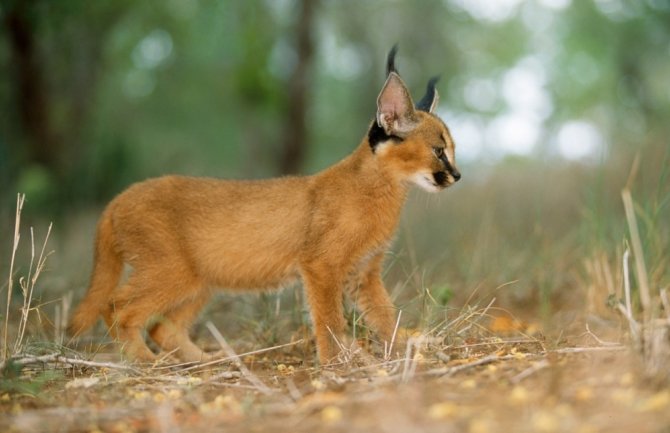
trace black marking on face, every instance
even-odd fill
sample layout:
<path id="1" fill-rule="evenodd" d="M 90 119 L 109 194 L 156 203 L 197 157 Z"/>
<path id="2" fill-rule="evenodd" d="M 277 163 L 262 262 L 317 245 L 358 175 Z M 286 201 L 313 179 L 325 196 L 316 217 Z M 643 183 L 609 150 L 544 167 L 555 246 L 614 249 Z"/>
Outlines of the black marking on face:
<path id="1" fill-rule="evenodd" d="M 451 172 L 452 168 L 452 166 L 448 159 L 446 155 L 446 153 L 442 152 L 439 156 L 440 161 L 443 163 L 447 171 Z"/>
<path id="2" fill-rule="evenodd" d="M 446 155 L 443 151 L 439 157 L 440 161 L 444 164 L 447 174 L 448 172 L 454 179 L 454 181 L 458 181 L 461 177 L 461 175 L 459 171 L 454 167 L 452 165 L 449 161 Z"/>
<path id="3" fill-rule="evenodd" d="M 447 182 L 447 176 L 446 172 L 440 171 L 439 172 L 435 172 L 433 173 L 433 177 L 436 183 L 441 186 L 445 186 Z"/>
<path id="4" fill-rule="evenodd" d="M 381 143 L 390 140 L 395 143 L 399 143 L 404 140 L 400 137 L 395 135 L 391 135 L 387 134 L 385 130 L 374 121 L 368 133 L 368 141 L 372 151 L 374 153 L 377 146 Z"/>

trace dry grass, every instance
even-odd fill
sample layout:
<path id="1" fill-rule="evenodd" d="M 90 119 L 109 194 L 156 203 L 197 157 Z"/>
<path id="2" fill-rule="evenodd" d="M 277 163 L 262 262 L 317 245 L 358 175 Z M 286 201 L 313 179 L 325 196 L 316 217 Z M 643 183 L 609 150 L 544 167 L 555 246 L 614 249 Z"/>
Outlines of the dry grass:
<path id="1" fill-rule="evenodd" d="M 666 288 L 651 287 L 646 264 L 633 200 L 630 187 L 638 168 L 639 159 L 636 159 L 628 184 L 621 193 L 626 216 L 635 264 L 637 287 L 637 299 L 639 306 L 639 313 L 635 314 L 632 307 L 633 299 L 628 261 L 629 249 L 624 252 L 623 260 L 625 304 L 619 303 L 617 307 L 628 322 L 634 350 L 640 355 L 644 374 L 650 379 L 665 384 L 670 384 L 670 315 Z"/>
<path id="2" fill-rule="evenodd" d="M 626 359 L 626 348 L 621 345 L 587 345 L 593 341 L 583 337 L 580 346 L 549 347 L 542 337 L 513 332 L 506 336 L 493 334 L 488 327 L 467 326 L 474 322 L 486 323 L 485 308 L 477 313 L 462 312 L 458 327 L 412 337 L 406 351 L 387 359 L 356 356 L 327 368 L 311 367 L 296 348 L 302 340 L 238 356 L 219 334 L 217 338 L 228 355 L 208 365 L 176 365 L 166 362 L 149 365 L 128 365 L 123 363 L 83 360 L 76 354 L 17 357 L 11 360 L 12 366 L 20 366 L 22 380 L 40 376 L 44 371 L 57 372 L 39 391 L 36 399 L 23 392 L 10 392 L 4 428 L 19 431 L 199 431 L 217 429 L 295 431 L 344 431 L 371 424 L 387 417 L 400 418 L 399 426 L 388 420 L 366 431 L 406 431 L 407 427 L 432 430 L 470 428 L 485 419 L 487 428 L 479 431 L 522 431 L 520 421 L 529 423 L 525 431 L 534 431 L 545 424 L 529 415 L 518 419 L 505 414 L 508 410 L 539 411 L 547 416 L 547 431 L 573 431 L 566 427 L 589 426 L 590 417 L 577 413 L 581 404 L 592 404 L 614 388 L 626 404 L 634 402 L 645 410 L 630 410 L 628 415 L 643 419 L 646 413 L 658 411 L 652 399 L 663 399 L 665 395 L 630 387 L 634 380 L 629 372 L 625 383 L 613 379 L 623 370 L 617 363 Z M 610 376 L 597 377 L 596 363 L 613 367 Z M 45 429 L 56 419 L 60 420 L 57 426 Z M 559 413 L 552 409 L 552 404 L 561 408 Z M 575 369 L 586 370 L 577 377 Z M 569 422 L 557 418 L 566 415 Z"/>
<path id="3" fill-rule="evenodd" d="M 17 355 L 24 349 L 23 345 L 30 314 L 34 309 L 32 305 L 37 282 L 45 266 L 47 258 L 51 253 L 46 253 L 46 248 L 52 228 L 50 223 L 40 251 L 36 253 L 34 232 L 31 226 L 30 231 L 30 238 L 31 254 L 27 274 L 18 278 L 19 285 L 22 297 L 22 304 L 19 310 L 21 316 L 15 321 L 16 329 L 14 337 L 10 339 L 10 317 L 15 276 L 14 269 L 16 257 L 20 242 L 21 214 L 25 200 L 25 195 L 19 194 L 17 196 L 13 244 L 9 269 L 3 336 L 1 352 L 3 361 L 13 355 Z"/>
<path id="4" fill-rule="evenodd" d="M 34 311 L 33 301 L 8 303 L 8 311 L 17 308 L 8 325 L 12 349 L 0 367 L 0 431 L 118 431 L 193 432 L 221 430 L 246 431 L 363 431 L 576 432 L 659 431 L 670 426 L 670 394 L 668 390 L 669 314 L 667 287 L 668 230 L 660 221 L 668 215 L 669 191 L 635 186 L 652 182 L 632 176 L 627 187 L 608 180 L 604 189 L 592 186 L 591 172 L 568 167 L 541 171 L 546 187 L 534 181 L 537 168 L 514 167 L 513 174 L 504 169 L 478 184 L 448 193 L 445 197 L 414 196 L 385 278 L 402 310 L 398 323 L 416 329 L 406 347 L 384 347 L 375 342 L 353 310 L 348 310 L 355 344 L 339 362 L 323 369 L 314 364 L 314 348 L 299 290 L 274 295 L 223 297 L 211 305 L 196 327 L 196 340 L 210 350 L 220 350 L 220 359 L 204 364 L 172 364 L 168 357 L 153 365 L 126 364 L 120 359 L 117 348 L 99 331 L 75 351 L 59 345 L 69 300 L 59 300 L 35 317 L 44 319 L 33 323 L 22 312 Z M 55 271 L 46 275 L 31 289 L 52 302 L 38 287 L 51 287 Z M 59 248 L 82 260 L 75 244 Z M 43 269 L 43 255 L 36 254 L 36 269 Z M 14 350 L 24 319 L 22 343 Z M 593 202 L 590 193 L 573 194 L 594 187 Z"/>

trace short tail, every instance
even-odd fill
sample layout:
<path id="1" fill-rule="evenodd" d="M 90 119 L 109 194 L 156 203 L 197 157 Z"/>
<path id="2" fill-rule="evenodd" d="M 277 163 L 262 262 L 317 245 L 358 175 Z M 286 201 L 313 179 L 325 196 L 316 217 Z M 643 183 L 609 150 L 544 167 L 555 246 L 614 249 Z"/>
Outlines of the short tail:
<path id="1" fill-rule="evenodd" d="M 70 321 L 68 328 L 70 335 L 77 336 L 94 325 L 99 315 L 107 313 L 109 309 L 109 303 L 112 293 L 117 286 L 123 269 L 123 261 L 116 249 L 110 211 L 108 207 L 104 212 L 98 225 L 94 257 L 94 265 L 89 288 L 84 298 L 77 308 Z"/>

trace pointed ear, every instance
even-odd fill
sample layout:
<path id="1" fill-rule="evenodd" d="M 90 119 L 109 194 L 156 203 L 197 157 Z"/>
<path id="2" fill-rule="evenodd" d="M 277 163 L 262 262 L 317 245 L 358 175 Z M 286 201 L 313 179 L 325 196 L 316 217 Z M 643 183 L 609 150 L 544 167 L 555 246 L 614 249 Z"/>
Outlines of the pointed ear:
<path id="1" fill-rule="evenodd" d="M 391 71 L 377 99 L 377 123 L 389 135 L 394 135 L 403 137 L 414 129 L 417 123 L 413 102 L 408 90 L 398 74 Z"/>
<path id="2" fill-rule="evenodd" d="M 418 103 L 417 102 L 416 108 L 419 110 L 431 113 L 436 109 L 439 101 L 439 95 L 436 89 L 436 84 L 441 77 L 437 76 L 430 79 L 427 86 L 426 93 Z"/>

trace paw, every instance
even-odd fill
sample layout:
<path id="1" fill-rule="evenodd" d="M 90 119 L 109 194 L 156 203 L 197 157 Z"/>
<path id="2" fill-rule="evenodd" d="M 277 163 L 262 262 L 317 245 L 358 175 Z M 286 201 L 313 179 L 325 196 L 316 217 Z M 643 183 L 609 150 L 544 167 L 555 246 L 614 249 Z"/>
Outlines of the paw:
<path id="1" fill-rule="evenodd" d="M 419 338 L 422 334 L 418 329 L 412 328 L 399 327 L 396 332 L 395 341 L 402 344 L 406 344 L 410 338 Z"/>
<path id="2" fill-rule="evenodd" d="M 421 333 L 419 330 L 411 328 L 400 327 L 396 329 L 395 334 L 391 333 L 387 339 L 383 339 L 382 342 L 385 351 L 385 355 L 388 356 L 391 354 L 401 354 L 405 352 L 408 342 L 413 341 L 421 337 Z"/>

